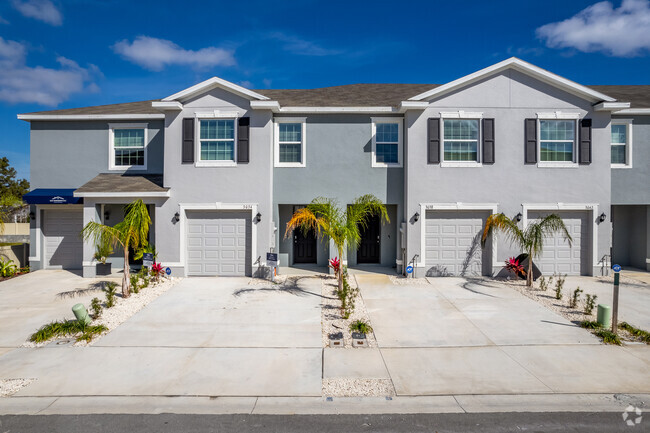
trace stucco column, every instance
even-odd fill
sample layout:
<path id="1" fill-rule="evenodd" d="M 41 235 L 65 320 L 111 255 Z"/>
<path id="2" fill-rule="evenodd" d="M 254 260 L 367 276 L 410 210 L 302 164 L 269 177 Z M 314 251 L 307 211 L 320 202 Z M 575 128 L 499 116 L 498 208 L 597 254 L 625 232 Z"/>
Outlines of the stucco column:
<path id="1" fill-rule="evenodd" d="M 96 264 L 93 257 L 95 253 L 95 243 L 91 240 L 83 242 L 83 278 L 92 278 L 96 276 Z M 88 200 L 85 200 L 83 210 L 83 226 L 85 227 L 87 223 L 92 221 L 97 222 L 101 222 L 101 216 L 96 202 Z"/>
<path id="2" fill-rule="evenodd" d="M 645 252 L 646 261 L 645 259 L 646 265 L 646 270 L 650 272 L 650 205 L 646 207 L 646 254 Z"/>

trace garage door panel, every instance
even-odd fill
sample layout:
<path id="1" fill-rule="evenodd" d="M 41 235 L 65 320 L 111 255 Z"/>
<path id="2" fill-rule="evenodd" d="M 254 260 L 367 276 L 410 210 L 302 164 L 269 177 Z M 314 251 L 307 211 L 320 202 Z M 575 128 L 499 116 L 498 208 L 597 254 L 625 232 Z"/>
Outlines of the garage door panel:
<path id="1" fill-rule="evenodd" d="M 43 225 L 45 262 L 47 267 L 52 267 L 68 269 L 81 269 L 83 258 L 83 242 L 80 236 L 80 233 L 83 227 L 83 214 L 81 209 L 49 209 L 44 212 L 44 221 Z"/>
<path id="2" fill-rule="evenodd" d="M 251 231 L 251 219 L 250 212 L 234 211 L 187 211 L 187 217 L 190 222 L 187 227 L 197 226 L 201 228 L 187 234 L 188 266 L 188 275 L 195 275 L 245 276 L 250 265 Z"/>
<path id="3" fill-rule="evenodd" d="M 535 262 L 543 274 L 550 275 L 555 273 L 573 275 L 589 274 L 589 262 L 591 254 L 591 226 L 589 217 L 590 213 L 586 211 L 552 211 L 531 211 L 528 216 L 529 220 L 537 221 L 553 212 L 561 217 L 572 238 L 571 247 L 561 234 L 557 234 L 545 240 L 543 246 L 543 254 Z"/>
<path id="4" fill-rule="evenodd" d="M 488 248 L 484 250 L 480 247 L 480 235 L 482 231 L 484 222 L 489 212 L 485 211 L 428 211 L 426 217 L 425 241 L 427 274 L 432 276 L 441 275 L 481 275 L 485 273 L 483 269 L 484 263 L 489 265 L 489 260 L 483 257 L 489 257 Z"/>

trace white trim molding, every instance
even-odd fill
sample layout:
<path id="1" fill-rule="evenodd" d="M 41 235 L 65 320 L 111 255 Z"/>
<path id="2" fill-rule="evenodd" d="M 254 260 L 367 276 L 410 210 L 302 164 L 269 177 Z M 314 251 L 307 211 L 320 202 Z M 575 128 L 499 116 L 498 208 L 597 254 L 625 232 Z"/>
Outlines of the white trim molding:
<path id="1" fill-rule="evenodd" d="M 291 167 L 298 168 L 306 166 L 306 117 L 274 117 L 273 120 L 274 162 L 274 167 Z M 280 162 L 280 158 L 279 125 L 282 123 L 301 123 L 301 162 Z"/>
<path id="2" fill-rule="evenodd" d="M 507 69 L 514 69 L 539 80 L 578 96 L 593 102 L 614 102 L 616 99 L 540 68 L 517 58 L 512 57 L 503 61 L 428 91 L 408 99 L 414 101 L 427 100 L 444 95 L 461 87 L 466 86 Z"/>
<path id="3" fill-rule="evenodd" d="M 592 259 L 593 263 L 592 267 L 598 266 L 598 223 L 597 218 L 599 205 L 596 203 L 526 203 L 522 204 L 522 226 L 525 230 L 528 224 L 528 211 L 572 211 L 591 211 L 592 231 L 592 240 L 591 244 L 592 248 Z"/>
<path id="4" fill-rule="evenodd" d="M 203 210 L 207 211 L 230 210 L 251 211 L 251 242 L 250 261 L 252 269 L 255 260 L 255 256 L 257 252 L 257 225 L 253 220 L 258 211 L 258 203 L 227 203 L 217 202 L 215 203 L 179 203 L 179 213 L 180 217 L 179 226 L 180 233 L 179 234 L 180 259 L 178 263 L 168 263 L 167 266 L 182 266 L 184 270 L 184 276 L 187 276 L 187 264 L 186 260 L 187 254 L 186 249 L 187 245 L 186 240 L 186 220 L 187 218 L 186 211 Z"/>
<path id="5" fill-rule="evenodd" d="M 579 119 L 581 115 L 579 112 L 563 112 L 558 110 L 553 112 L 544 112 L 536 113 L 538 119 L 548 120 L 551 119 L 559 119 L 557 120 L 566 119 Z"/>
<path id="6" fill-rule="evenodd" d="M 624 109 L 616 111 L 611 114 L 615 115 L 650 115 L 650 108 L 630 108 L 628 109 Z"/>
<path id="7" fill-rule="evenodd" d="M 626 141 L 625 145 L 626 149 L 626 162 L 623 164 L 616 164 L 612 163 L 610 167 L 620 169 L 626 169 L 633 168 L 633 119 L 626 119 L 612 118 L 610 127 L 610 129 L 612 125 L 626 125 Z M 610 137 L 610 146 L 612 145 Z"/>
<path id="8" fill-rule="evenodd" d="M 248 89 L 217 77 L 213 77 L 181 91 L 162 99 L 162 102 L 166 102 L 179 100 L 180 101 L 188 99 L 199 94 L 207 92 L 212 89 L 217 87 L 244 97 L 251 100 L 269 100 L 270 98 Z"/>
<path id="9" fill-rule="evenodd" d="M 420 222 L 420 261 L 414 265 L 417 267 L 426 267 L 426 211 L 454 210 L 457 211 L 482 210 L 486 210 L 494 214 L 498 213 L 498 203 L 465 203 L 458 202 L 454 203 L 420 203 L 420 217 L 418 222 Z M 497 243 L 493 238 L 492 245 L 492 260 L 491 267 L 501 266 L 497 259 Z"/>
<path id="10" fill-rule="evenodd" d="M 371 117 L 371 166 L 375 168 L 398 167 L 396 168 L 403 167 L 403 151 L 404 123 L 402 117 Z M 398 143 L 397 141 L 398 150 L 397 155 L 399 160 L 395 163 L 390 163 L 378 162 L 376 159 L 376 148 L 377 144 L 376 137 L 376 125 L 379 123 L 383 123 L 398 124 Z"/>
<path id="11" fill-rule="evenodd" d="M 183 104 L 177 101 L 155 101 L 153 102 L 152 103 L 152 107 L 157 109 L 161 111 L 181 111 L 183 108 Z"/>
<path id="12" fill-rule="evenodd" d="M 275 113 L 278 113 L 280 110 L 280 105 L 278 101 L 270 100 L 258 101 L 254 100 L 249 103 L 251 104 L 250 105 L 251 109 L 266 109 L 270 110 Z"/>
<path id="13" fill-rule="evenodd" d="M 483 112 L 468 112 L 461 110 L 450 112 L 440 112 L 440 117 L 444 119 L 444 118 L 451 119 L 483 119 Z"/>
<path id="14" fill-rule="evenodd" d="M 463 168 L 471 168 L 482 167 L 482 159 L 483 151 L 482 147 L 483 127 L 481 120 L 483 117 L 483 112 L 466 112 L 462 110 L 449 112 L 439 112 L 441 120 L 440 125 L 440 141 L 441 147 L 440 158 L 441 156 L 440 167 Z M 478 126 L 477 151 L 477 159 L 473 161 L 446 161 L 444 156 L 445 152 L 444 123 L 444 119 L 473 120 L 477 120 Z"/>
<path id="15" fill-rule="evenodd" d="M 579 126 L 578 121 L 580 117 L 580 113 L 566 113 L 558 111 L 554 112 L 537 113 L 537 168 L 579 168 L 578 155 L 578 130 Z M 572 155 L 572 161 L 542 161 L 541 156 L 542 141 L 541 138 L 541 120 L 573 120 L 574 126 L 573 146 Z M 547 141 L 561 141 L 559 140 L 544 140 Z"/>
<path id="16" fill-rule="evenodd" d="M 17 117 L 19 120 L 32 121 L 43 121 L 47 120 L 52 121 L 79 120 L 137 120 L 160 119 L 164 119 L 166 115 L 162 114 L 89 114 L 67 115 L 41 114 L 18 114 Z"/>
<path id="17" fill-rule="evenodd" d="M 108 123 L 109 135 L 109 165 L 108 169 L 111 171 L 125 171 L 130 169 L 141 170 L 147 170 L 148 148 L 148 123 Z M 114 132 L 115 129 L 142 129 L 144 132 L 143 143 L 144 161 L 144 165 L 133 165 L 119 166 L 115 165 L 115 161 Z"/>
<path id="18" fill-rule="evenodd" d="M 237 151 L 238 123 L 239 113 L 235 111 L 226 112 L 218 110 L 214 110 L 211 112 L 199 112 L 195 113 L 195 135 L 194 150 L 195 154 L 194 159 L 194 167 L 237 167 Z M 200 122 L 203 120 L 211 120 L 209 119 L 229 120 L 233 120 L 233 160 L 201 160 L 201 126 Z"/>
<path id="19" fill-rule="evenodd" d="M 594 105 L 594 111 L 616 111 L 629 108 L 631 104 L 628 102 L 601 102 Z"/>

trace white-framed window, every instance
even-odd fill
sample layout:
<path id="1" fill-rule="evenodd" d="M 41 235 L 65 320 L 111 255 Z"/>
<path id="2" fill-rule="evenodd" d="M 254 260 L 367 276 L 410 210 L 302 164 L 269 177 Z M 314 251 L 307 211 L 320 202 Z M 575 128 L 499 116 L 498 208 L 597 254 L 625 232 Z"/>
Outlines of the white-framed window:
<path id="1" fill-rule="evenodd" d="M 147 166 L 147 149 L 148 139 L 147 135 L 148 124 L 120 123 L 116 124 L 109 124 L 109 170 L 118 170 L 137 169 L 146 170 Z"/>
<path id="2" fill-rule="evenodd" d="M 371 135 L 372 133 L 372 167 L 402 167 L 403 141 L 403 122 L 402 118 L 389 117 L 385 118 L 371 118 L 372 126 Z"/>
<path id="3" fill-rule="evenodd" d="M 222 166 L 232 166 L 236 165 L 236 133 L 237 117 L 230 115 L 222 117 L 217 117 L 213 116 L 207 117 L 197 114 L 196 137 L 196 152 L 195 165 L 199 167 Z"/>
<path id="4" fill-rule="evenodd" d="M 611 126 L 611 166 L 614 168 L 632 168 L 632 120 L 627 120 L 617 119 L 612 121 Z"/>
<path id="5" fill-rule="evenodd" d="M 274 118 L 274 161 L 276 167 L 306 167 L 306 118 Z"/>
<path id="6" fill-rule="evenodd" d="M 553 113 L 538 113 L 538 166 L 545 167 L 578 167 L 577 150 L 577 137 L 579 113 L 565 113 L 557 111 Z"/>
<path id="7" fill-rule="evenodd" d="M 456 112 L 441 113 L 441 129 L 440 136 L 442 140 L 442 155 L 441 166 L 458 167 L 476 167 L 481 165 L 481 125 L 482 113 L 472 113 L 461 111 Z"/>

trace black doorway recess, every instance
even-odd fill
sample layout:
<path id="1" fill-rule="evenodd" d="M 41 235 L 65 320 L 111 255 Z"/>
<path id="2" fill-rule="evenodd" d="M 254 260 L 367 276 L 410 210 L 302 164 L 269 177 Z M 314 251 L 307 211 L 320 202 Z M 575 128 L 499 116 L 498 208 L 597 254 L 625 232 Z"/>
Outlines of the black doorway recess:
<path id="1" fill-rule="evenodd" d="M 311 228 L 305 235 L 300 228 L 294 230 L 293 234 L 294 244 L 294 263 L 316 263 L 317 259 L 316 255 L 317 241 L 315 231 Z"/>
<path id="2" fill-rule="evenodd" d="M 357 263 L 361 264 L 366 263 L 379 263 L 380 259 L 380 248 L 381 226 L 381 220 L 379 216 L 374 216 L 369 219 L 366 227 L 361 229 L 361 239 L 357 254 Z"/>

